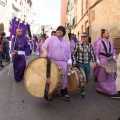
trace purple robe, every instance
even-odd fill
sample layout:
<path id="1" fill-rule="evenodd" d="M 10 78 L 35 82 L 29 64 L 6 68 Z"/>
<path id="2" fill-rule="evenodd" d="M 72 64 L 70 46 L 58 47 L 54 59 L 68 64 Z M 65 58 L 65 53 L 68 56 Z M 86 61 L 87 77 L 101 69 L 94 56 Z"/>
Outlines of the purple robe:
<path id="1" fill-rule="evenodd" d="M 68 60 L 71 60 L 71 54 L 69 45 L 67 41 L 68 40 L 63 39 L 61 40 L 57 37 L 56 36 L 52 36 L 52 37 L 47 38 L 43 45 L 43 46 L 47 48 L 48 53 L 48 57 L 54 61 L 57 65 L 58 66 L 63 70 L 64 76 L 64 81 L 62 89 L 64 89 L 68 87 L 67 79 L 67 75 L 68 71 L 67 68 L 67 64 Z"/>
<path id="2" fill-rule="evenodd" d="M 98 42 L 99 42 L 103 39 L 100 37 L 99 37 L 95 39 L 93 47 L 95 55 L 96 55 L 96 51 Z M 93 73 L 96 78 L 98 77 L 99 67 L 97 65 L 94 69 L 93 67 Z"/>
<path id="3" fill-rule="evenodd" d="M 38 38 L 35 36 L 34 38 L 37 43 L 38 43 Z"/>
<path id="4" fill-rule="evenodd" d="M 37 44 L 35 40 L 33 38 L 33 43 L 32 41 L 33 45 L 33 49 L 35 53 L 37 45 Z"/>
<path id="5" fill-rule="evenodd" d="M 15 40 L 15 38 L 12 39 L 11 44 L 11 52 L 15 51 L 13 50 L 18 51 L 18 55 L 13 55 L 12 61 L 13 61 L 14 76 L 15 80 L 18 82 L 22 80 L 23 79 L 24 71 L 26 66 L 26 62 L 25 55 L 28 56 L 30 55 L 29 46 L 27 42 L 27 39 L 26 38 L 21 36 L 17 36 L 16 39 L 16 43 Z M 15 47 L 14 45 L 14 41 L 15 43 Z"/>
<path id="6" fill-rule="evenodd" d="M 73 39 L 71 40 L 70 41 L 70 46 L 71 54 L 74 48 L 75 43 Z"/>
<path id="7" fill-rule="evenodd" d="M 78 41 L 76 37 L 73 37 L 74 42 L 77 43 Z"/>
<path id="8" fill-rule="evenodd" d="M 98 79 L 96 87 L 96 91 L 97 90 L 104 93 L 109 95 L 113 95 L 117 93 L 116 88 L 114 75 L 112 74 L 108 74 L 105 69 L 106 68 L 100 67 L 99 66 Z M 100 55 L 100 53 L 104 53 L 105 54 L 104 46 L 103 45 L 101 41 L 100 42 L 99 41 L 97 45 L 96 54 L 97 62 L 101 61 L 99 62 L 104 66 L 106 63 L 108 59 L 116 57 L 115 56 L 115 52 L 113 44 L 111 42 L 111 52 L 112 56 L 109 57 L 109 58 L 102 55 Z M 109 49 L 109 40 L 104 40 L 104 41 L 106 45 L 108 51 Z"/>
<path id="9" fill-rule="evenodd" d="M 42 53 L 42 48 L 43 42 L 40 42 L 37 46 L 36 50 L 36 54 L 41 56 L 43 52 Z"/>

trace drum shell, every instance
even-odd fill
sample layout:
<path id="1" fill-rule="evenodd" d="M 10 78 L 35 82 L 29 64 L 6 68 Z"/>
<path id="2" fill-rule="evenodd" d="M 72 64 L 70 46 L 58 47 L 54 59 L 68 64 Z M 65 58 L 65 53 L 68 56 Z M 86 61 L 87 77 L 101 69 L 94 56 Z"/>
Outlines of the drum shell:
<path id="1" fill-rule="evenodd" d="M 24 73 L 24 83 L 27 90 L 32 96 L 40 98 L 44 97 L 44 93 L 46 81 L 47 81 L 46 74 L 46 70 L 47 62 L 46 58 L 37 58 L 33 60 L 27 65 L 27 66 Z M 51 60 L 51 72 L 49 80 L 50 78 L 50 85 L 49 94 L 51 94 L 57 89 L 62 86 L 63 82 L 63 78 L 60 77 L 64 75 L 61 75 L 61 72 L 62 74 L 61 70 L 59 70 L 56 64 Z"/>
<path id="2" fill-rule="evenodd" d="M 68 77 L 68 90 L 69 92 L 73 92 L 77 90 L 78 90 L 79 86 L 80 88 L 85 87 L 86 83 L 86 77 L 84 71 L 83 72 L 82 68 L 79 67 L 79 69 L 75 67 L 74 69 L 73 67 L 74 74 L 73 74 L 69 76 Z"/>

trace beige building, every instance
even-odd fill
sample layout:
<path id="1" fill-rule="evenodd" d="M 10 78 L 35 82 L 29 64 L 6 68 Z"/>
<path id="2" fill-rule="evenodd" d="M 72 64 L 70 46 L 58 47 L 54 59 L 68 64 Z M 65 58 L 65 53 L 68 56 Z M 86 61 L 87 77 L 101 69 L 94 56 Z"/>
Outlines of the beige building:
<path id="1" fill-rule="evenodd" d="M 75 0 L 74 9 L 74 15 L 75 21 L 74 28 L 74 32 L 77 36 L 77 37 L 80 41 L 80 36 L 82 32 L 88 32 L 89 36 L 91 36 L 92 40 L 92 44 L 93 43 L 96 37 L 100 36 L 100 30 L 103 28 L 107 29 L 110 33 L 110 39 L 113 43 L 114 41 L 115 48 L 117 53 L 120 52 L 120 0 L 114 0 L 114 3 L 113 0 Z"/>
<path id="2" fill-rule="evenodd" d="M 88 0 L 84 1 L 86 0 L 76 0 L 75 3 L 75 11 L 74 9 L 75 18 L 74 31 L 74 35 L 75 33 L 78 39 L 79 41 L 80 39 L 80 37 L 81 33 L 87 31 L 89 35 L 90 18 L 89 17 L 89 5 Z"/>
<path id="3" fill-rule="evenodd" d="M 100 31 L 101 28 L 105 28 L 105 29 L 109 30 L 110 34 L 110 39 L 113 43 L 114 42 L 115 47 L 116 51 L 116 53 L 119 53 L 120 51 L 120 0 L 114 0 L 114 3 L 113 0 L 89 0 L 91 1 L 90 6 L 91 6 L 90 11 L 90 18 L 91 24 L 90 28 L 92 40 L 94 41 L 94 40 L 98 35 L 99 37 Z"/>

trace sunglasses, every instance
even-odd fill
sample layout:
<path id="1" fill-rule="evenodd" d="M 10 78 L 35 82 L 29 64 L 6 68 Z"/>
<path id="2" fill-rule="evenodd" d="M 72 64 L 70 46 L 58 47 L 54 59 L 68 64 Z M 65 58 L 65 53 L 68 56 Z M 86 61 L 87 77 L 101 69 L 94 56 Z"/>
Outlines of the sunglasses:
<path id="1" fill-rule="evenodd" d="M 81 38 L 87 38 L 87 36 L 81 36 Z"/>

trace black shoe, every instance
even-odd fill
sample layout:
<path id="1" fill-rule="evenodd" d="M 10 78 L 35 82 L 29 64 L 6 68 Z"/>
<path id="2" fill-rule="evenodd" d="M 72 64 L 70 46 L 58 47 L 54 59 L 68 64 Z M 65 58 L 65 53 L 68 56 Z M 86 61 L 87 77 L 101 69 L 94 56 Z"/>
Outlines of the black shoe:
<path id="1" fill-rule="evenodd" d="M 118 94 L 114 94 L 116 95 L 112 95 L 111 98 L 114 99 L 119 98 L 120 100 L 120 95 Z"/>
<path id="2" fill-rule="evenodd" d="M 94 76 L 94 81 L 97 82 L 98 78 Z"/>
<path id="3" fill-rule="evenodd" d="M 62 99 L 66 101 L 70 101 L 70 97 L 67 95 L 65 95 L 61 97 Z"/>
<path id="4" fill-rule="evenodd" d="M 120 91 L 118 91 L 119 96 L 120 95 Z"/>
<path id="5" fill-rule="evenodd" d="M 17 82 L 23 81 L 21 80 L 14 80 Z"/>

